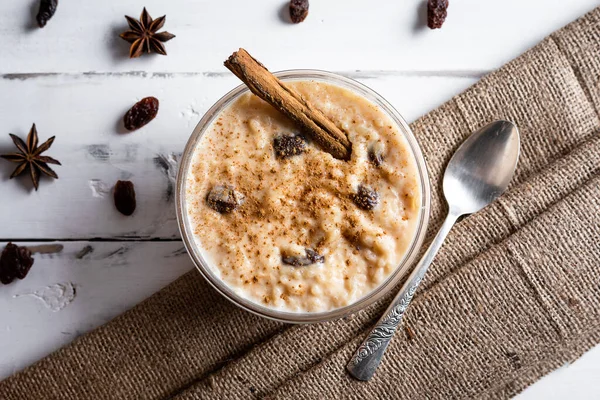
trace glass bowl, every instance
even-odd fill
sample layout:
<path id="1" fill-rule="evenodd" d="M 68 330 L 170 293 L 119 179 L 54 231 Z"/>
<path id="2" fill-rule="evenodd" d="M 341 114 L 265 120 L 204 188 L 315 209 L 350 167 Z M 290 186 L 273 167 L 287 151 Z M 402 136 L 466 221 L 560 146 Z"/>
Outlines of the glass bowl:
<path id="1" fill-rule="evenodd" d="M 241 308 L 266 318 L 288 323 L 313 323 L 336 319 L 363 309 L 378 300 L 398 284 L 399 280 L 404 276 L 417 255 L 425 236 L 430 210 L 430 187 L 425 161 L 417 141 L 408 125 L 399 113 L 381 96 L 363 84 L 337 74 L 316 70 L 290 70 L 274 73 L 283 82 L 310 80 L 334 84 L 350 90 L 364 97 L 379 107 L 398 125 L 400 131 L 404 136 L 415 159 L 420 182 L 421 194 L 421 203 L 415 235 L 404 257 L 394 272 L 374 290 L 347 306 L 323 312 L 291 312 L 265 307 L 237 294 L 214 274 L 203 257 L 194 236 L 189 221 L 185 198 L 187 175 L 195 148 L 202 135 L 220 113 L 241 95 L 249 91 L 245 85 L 240 85 L 225 95 L 208 110 L 196 127 L 188 141 L 182 156 L 177 177 L 176 200 L 176 212 L 181 236 L 188 253 L 199 271 L 214 288 L 229 300 Z"/>

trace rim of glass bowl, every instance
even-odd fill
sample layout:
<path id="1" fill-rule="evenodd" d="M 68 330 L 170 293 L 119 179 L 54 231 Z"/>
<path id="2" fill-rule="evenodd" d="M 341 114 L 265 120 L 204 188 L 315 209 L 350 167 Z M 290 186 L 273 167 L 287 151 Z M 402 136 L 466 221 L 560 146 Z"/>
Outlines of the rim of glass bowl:
<path id="1" fill-rule="evenodd" d="M 240 85 L 225 95 L 209 109 L 195 128 L 186 145 L 180 164 L 177 176 L 176 201 L 176 211 L 180 232 L 185 246 L 196 267 L 208 282 L 220 293 L 239 307 L 260 316 L 287 323 L 313 323 L 336 319 L 358 311 L 374 303 L 397 285 L 400 279 L 404 276 L 416 257 L 424 239 L 428 224 L 430 209 L 430 187 L 426 163 L 418 143 L 406 121 L 382 96 L 366 86 L 354 80 L 329 72 L 317 70 L 287 70 L 274 73 L 278 78 L 285 81 L 311 80 L 335 84 L 359 94 L 378 106 L 399 126 L 407 141 L 417 164 L 421 190 L 421 205 L 419 213 L 419 220 L 415 236 L 404 257 L 396 269 L 385 281 L 372 291 L 352 304 L 325 312 L 289 312 L 263 306 L 237 294 L 213 273 L 203 257 L 194 238 L 187 212 L 185 197 L 187 175 L 195 148 L 201 137 L 217 115 L 241 95 L 249 91 L 245 85 Z"/>

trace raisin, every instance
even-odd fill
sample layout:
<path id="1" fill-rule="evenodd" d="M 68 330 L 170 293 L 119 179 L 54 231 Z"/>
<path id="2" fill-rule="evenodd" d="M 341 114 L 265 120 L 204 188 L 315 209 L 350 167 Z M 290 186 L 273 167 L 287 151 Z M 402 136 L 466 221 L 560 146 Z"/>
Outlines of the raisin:
<path id="1" fill-rule="evenodd" d="M 428 27 L 432 29 L 437 29 L 441 28 L 447 16 L 447 11 L 449 4 L 449 0 L 428 0 Z"/>
<path id="2" fill-rule="evenodd" d="M 312 249 L 306 247 L 305 252 L 305 256 L 285 255 L 282 256 L 282 262 L 285 264 L 297 267 L 306 266 L 311 265 L 317 263 L 324 263 L 325 257 L 319 254 Z"/>
<path id="3" fill-rule="evenodd" d="M 139 129 L 151 122 L 157 115 L 159 108 L 159 101 L 154 97 L 146 97 L 137 103 L 125 114 L 124 121 L 124 125 L 127 130 L 132 131 Z"/>
<path id="4" fill-rule="evenodd" d="M 384 147 L 382 143 L 381 142 L 377 142 L 370 146 L 370 147 L 368 151 L 368 155 L 369 161 L 375 165 L 377 167 L 381 166 L 383 164 L 384 160 Z"/>
<path id="5" fill-rule="evenodd" d="M 0 282 L 4 284 L 10 284 L 15 278 L 24 279 L 30 270 L 35 260 L 31 256 L 31 251 L 25 247 L 20 247 L 9 242 L 4 249 L 0 257 Z"/>
<path id="6" fill-rule="evenodd" d="M 114 192 L 114 202 L 116 207 L 119 212 L 126 216 L 132 215 L 136 208 L 136 197 L 135 193 L 134 184 L 130 181 L 123 181 L 119 180 L 115 185 Z"/>
<path id="7" fill-rule="evenodd" d="M 294 156 L 302 154 L 306 149 L 307 145 L 305 139 L 298 135 L 281 135 L 274 138 L 273 145 L 276 157 L 281 159 L 285 159 Z"/>
<path id="8" fill-rule="evenodd" d="M 58 5 L 58 0 L 41 0 L 39 10 L 36 19 L 40 28 L 43 28 L 52 17 L 55 13 Z"/>
<path id="9" fill-rule="evenodd" d="M 18 247 L 17 245 L 18 257 L 20 263 L 16 269 L 16 274 L 17 278 L 21 279 L 21 280 L 25 278 L 29 272 L 34 262 L 31 251 L 25 247 Z"/>
<path id="10" fill-rule="evenodd" d="M 214 187 L 213 187 L 207 196 L 207 204 L 216 211 L 222 214 L 230 213 L 244 203 L 245 198 L 243 194 L 236 191 L 234 187 L 229 185 L 219 185 Z"/>
<path id="11" fill-rule="evenodd" d="M 16 275 L 13 268 L 11 267 L 5 267 L 3 263 L 0 263 L 0 282 L 3 284 L 9 284 L 15 279 Z"/>
<path id="12" fill-rule="evenodd" d="M 309 8 L 309 0 L 291 0 L 289 6 L 290 12 L 290 16 L 293 23 L 299 23 L 305 20 L 308 14 Z"/>
<path id="13" fill-rule="evenodd" d="M 352 195 L 352 199 L 356 205 L 360 208 L 364 210 L 372 210 L 378 205 L 379 201 L 379 197 L 378 193 L 374 190 L 364 185 L 359 185 L 357 193 Z"/>

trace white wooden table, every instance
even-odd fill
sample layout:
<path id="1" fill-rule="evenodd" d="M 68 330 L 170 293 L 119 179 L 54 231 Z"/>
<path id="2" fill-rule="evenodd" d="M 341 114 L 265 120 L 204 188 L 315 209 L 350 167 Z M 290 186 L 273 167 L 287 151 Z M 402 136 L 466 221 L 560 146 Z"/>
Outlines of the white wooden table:
<path id="1" fill-rule="evenodd" d="M 209 106 L 239 82 L 221 64 L 237 47 L 245 47 L 272 69 L 310 68 L 337 71 L 365 83 L 383 95 L 411 121 L 467 88 L 482 76 L 528 49 L 552 32 L 598 5 L 598 0 L 471 0 L 451 1 L 449 18 L 441 31 L 430 31 L 425 26 L 425 1 L 312 0 L 309 18 L 298 26 L 286 22 L 286 0 L 167 0 L 61 1 L 56 15 L 43 30 L 33 26 L 38 1 L 0 1 L 0 154 L 12 150 L 8 132 L 24 137 L 34 121 L 42 141 L 55 134 L 56 142 L 47 154 L 58 158 L 64 165 L 56 168 L 60 180 L 43 179 L 37 193 L 26 178 L 7 180 L 15 165 L 0 160 L 0 247 L 10 240 L 30 246 L 43 245 L 28 278 L 0 288 L 0 379 L 7 377 L 135 305 L 192 268 L 178 235 L 172 197 L 168 193 L 174 181 L 177 159 L 191 131 Z M 600 398 L 600 347 L 595 348 L 571 366 L 565 366 L 526 390 L 519 398 Z M 117 36 L 127 28 L 124 14 L 137 17 L 145 5 L 154 18 L 167 13 L 166 29 L 178 37 L 166 44 L 169 57 L 149 56 L 128 60 L 128 45 Z M 151 94 L 161 100 L 160 114 L 150 125 L 135 133 L 123 134 L 120 121 L 125 111 L 136 101 Z M 109 190 L 118 178 L 135 181 L 139 207 L 133 217 L 123 217 L 115 211 Z"/>

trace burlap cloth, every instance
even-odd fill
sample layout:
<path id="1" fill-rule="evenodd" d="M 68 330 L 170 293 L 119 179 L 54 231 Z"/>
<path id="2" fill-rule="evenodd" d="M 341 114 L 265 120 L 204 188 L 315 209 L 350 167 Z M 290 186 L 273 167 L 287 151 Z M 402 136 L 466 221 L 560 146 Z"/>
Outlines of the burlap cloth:
<path id="1" fill-rule="evenodd" d="M 516 122 L 522 134 L 522 152 L 517 174 L 509 191 L 501 199 L 479 213 L 461 221 L 451 233 L 405 317 L 405 326 L 397 333 L 374 380 L 368 383 L 354 381 L 344 372 L 347 361 L 390 298 L 355 315 L 334 322 L 304 326 L 291 326 L 262 319 L 232 306 L 209 286 L 194 270 L 133 309 L 0 384 L 0 399 L 188 399 L 211 398 L 242 399 L 257 397 L 280 398 L 387 398 L 507 398 L 517 393 L 554 368 L 575 359 L 600 340 L 600 9 L 595 10 L 545 39 L 540 44 L 412 125 L 426 155 L 433 185 L 431 233 L 439 226 L 444 210 L 439 184 L 443 167 L 458 144 L 473 131 L 492 120 L 502 118 Z"/>

